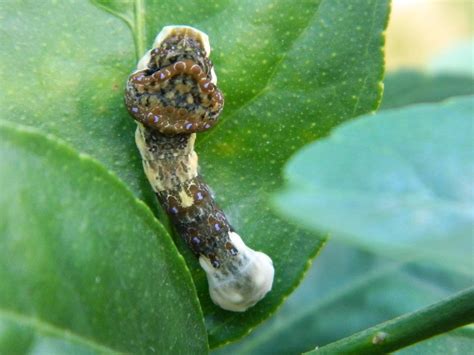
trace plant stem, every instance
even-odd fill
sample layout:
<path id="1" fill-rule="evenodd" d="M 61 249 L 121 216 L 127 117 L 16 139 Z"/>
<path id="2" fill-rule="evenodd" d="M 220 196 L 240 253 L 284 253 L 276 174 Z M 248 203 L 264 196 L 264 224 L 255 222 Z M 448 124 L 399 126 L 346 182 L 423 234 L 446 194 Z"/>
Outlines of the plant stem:
<path id="1" fill-rule="evenodd" d="M 392 352 L 412 344 L 470 323 L 474 322 L 474 287 L 471 287 L 428 307 L 412 313 L 404 315 L 386 322 L 380 324 L 307 353 L 308 354 L 380 354 Z"/>

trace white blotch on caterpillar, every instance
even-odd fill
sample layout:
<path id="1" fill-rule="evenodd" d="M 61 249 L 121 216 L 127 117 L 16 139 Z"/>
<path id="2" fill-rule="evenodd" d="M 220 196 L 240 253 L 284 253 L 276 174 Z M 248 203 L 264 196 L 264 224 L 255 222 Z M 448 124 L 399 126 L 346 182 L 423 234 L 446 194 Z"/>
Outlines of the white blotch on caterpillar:
<path id="1" fill-rule="evenodd" d="M 224 309 L 232 311 L 240 312 L 244 311 L 253 306 L 267 294 L 271 290 L 274 276 L 274 268 L 271 258 L 267 255 L 261 252 L 255 251 L 247 246 L 236 232 L 230 232 L 228 236 L 238 251 L 229 265 L 224 268 L 214 268 L 206 257 L 200 255 L 199 260 L 200 264 L 207 274 L 210 296 L 214 302 Z"/>

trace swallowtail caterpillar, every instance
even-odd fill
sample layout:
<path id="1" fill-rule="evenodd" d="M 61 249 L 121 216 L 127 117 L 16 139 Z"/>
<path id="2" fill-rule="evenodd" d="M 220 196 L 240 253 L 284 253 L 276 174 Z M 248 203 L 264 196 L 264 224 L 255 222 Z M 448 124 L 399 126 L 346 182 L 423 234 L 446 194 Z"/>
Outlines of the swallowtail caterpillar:
<path id="1" fill-rule="evenodd" d="M 167 212 L 177 232 L 199 259 L 199 263 L 207 275 L 210 295 L 214 303 L 227 310 L 241 312 L 256 304 L 271 290 L 274 273 L 272 260 L 264 253 L 255 251 L 248 247 L 230 225 L 224 213 L 216 203 L 209 188 L 198 173 L 198 158 L 194 148 L 196 132 L 205 131 L 216 125 L 224 103 L 223 95 L 217 87 L 217 78 L 209 58 L 210 48 L 208 37 L 205 33 L 188 26 L 166 26 L 156 37 L 153 47 L 138 63 L 136 71 L 131 74 L 126 85 L 125 100 L 128 111 L 138 124 L 135 137 L 143 162 L 144 171 L 161 204 Z"/>

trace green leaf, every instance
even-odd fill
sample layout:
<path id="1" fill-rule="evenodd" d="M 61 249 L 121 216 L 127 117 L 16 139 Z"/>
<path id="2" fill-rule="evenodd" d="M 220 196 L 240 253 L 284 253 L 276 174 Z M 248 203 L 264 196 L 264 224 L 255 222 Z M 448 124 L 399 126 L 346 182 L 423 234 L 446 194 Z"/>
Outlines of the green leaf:
<path id="1" fill-rule="evenodd" d="M 278 209 L 294 220 L 312 229 L 332 232 L 335 238 L 342 238 L 372 250 L 405 259 L 426 257 L 431 261 L 472 275 L 474 268 L 472 256 L 472 232 L 474 225 L 474 212 L 472 183 L 474 179 L 473 112 L 474 98 L 461 98 L 437 105 L 421 105 L 399 110 L 383 111 L 375 116 L 364 117 L 336 129 L 329 138 L 306 147 L 291 160 L 286 169 L 289 184 L 276 198 Z"/>
<path id="2" fill-rule="evenodd" d="M 193 256 L 182 248 L 193 274 L 206 318 L 212 347 L 241 336 L 269 316 L 297 285 L 312 258 L 323 244 L 324 238 L 320 235 L 304 232 L 277 217 L 270 209 L 267 196 L 281 184 L 280 171 L 285 160 L 301 146 L 328 133 L 332 127 L 355 116 L 375 109 L 380 99 L 383 68 L 383 34 L 389 11 L 388 0 L 357 0 L 348 5 L 346 1 L 305 0 L 297 3 L 289 0 L 269 1 L 190 1 L 179 3 L 170 0 L 125 2 L 96 0 L 100 5 L 117 14 L 128 25 L 85 2 L 1 2 L 0 7 L 2 33 L 9 35 L 0 44 L 2 53 L 0 78 L 4 92 L 0 95 L 1 117 L 34 126 L 65 139 L 77 149 L 93 156 L 122 179 L 138 197 L 152 207 L 156 203 L 151 189 L 145 179 L 133 138 L 134 124 L 123 106 L 123 89 L 126 78 L 135 66 L 133 38 L 138 42 L 137 52 L 147 47 L 162 26 L 172 24 L 192 25 L 209 33 L 213 49 L 213 59 L 226 102 L 221 124 L 207 135 L 199 137 L 197 147 L 203 172 L 235 227 L 251 247 L 262 250 L 274 259 L 276 270 L 274 289 L 264 301 L 243 315 L 219 310 L 209 299 L 206 281 Z M 28 68 L 16 73 L 13 81 L 11 68 Z"/>
<path id="3" fill-rule="evenodd" d="M 262 326 L 240 341 L 213 352 L 214 355 L 233 354 L 294 354 L 306 352 L 318 345 L 322 346 L 382 322 L 429 305 L 472 285 L 472 279 L 463 275 L 445 271 L 418 263 L 397 263 L 352 247 L 338 243 L 332 239 L 314 262 L 312 269 L 301 285 L 290 297 L 278 313 Z"/>
<path id="4" fill-rule="evenodd" d="M 123 99 L 124 84 L 130 71 L 135 65 L 133 42 L 129 31 L 124 24 L 85 1 L 69 3 L 62 1 L 13 1 L 0 1 L 0 28 L 2 32 L 0 67 L 0 76 L 2 83 L 0 87 L 0 118 L 6 120 L 38 128 L 63 139 L 79 151 L 87 153 L 96 158 L 110 170 L 114 171 L 139 197 L 150 205 L 156 200 L 148 186 L 133 138 L 135 125 L 126 114 Z"/>
<path id="5" fill-rule="evenodd" d="M 463 76 L 446 73 L 440 73 L 436 75 L 427 74 L 413 70 L 401 70 L 396 72 L 388 74 L 385 78 L 384 83 L 384 94 L 380 109 L 385 109 L 396 108 L 418 103 L 438 102 L 454 96 L 470 95 L 474 94 L 474 78 L 467 76 Z"/>
<path id="6" fill-rule="evenodd" d="M 4 187 L 0 200 L 0 353 L 18 353 L 22 351 L 56 353 L 150 352 L 167 353 L 179 351 L 190 353 L 207 353 L 207 338 L 204 323 L 190 275 L 166 231 L 156 222 L 148 208 L 134 197 L 118 180 L 90 158 L 78 154 L 62 143 L 27 129 L 16 128 L 0 123 L 0 185 Z"/>

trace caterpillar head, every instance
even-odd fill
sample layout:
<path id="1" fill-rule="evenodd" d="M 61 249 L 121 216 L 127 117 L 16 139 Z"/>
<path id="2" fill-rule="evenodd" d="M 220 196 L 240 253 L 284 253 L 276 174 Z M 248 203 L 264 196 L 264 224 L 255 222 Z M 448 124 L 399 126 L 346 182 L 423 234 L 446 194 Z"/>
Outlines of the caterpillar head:
<path id="1" fill-rule="evenodd" d="M 205 33 L 188 26 L 167 26 L 157 35 L 152 49 L 145 54 L 139 62 L 136 71 L 130 75 L 126 86 L 125 101 L 128 110 L 134 119 L 148 127 L 158 130 L 160 133 L 172 135 L 186 133 L 191 133 L 208 130 L 216 124 L 224 103 L 223 95 L 217 87 L 217 79 L 212 63 L 209 58 L 210 48 L 208 37 Z"/>

